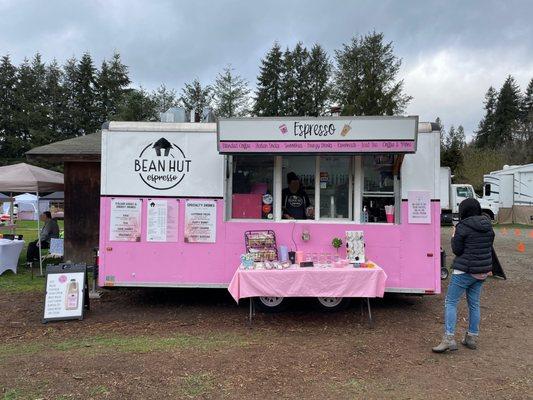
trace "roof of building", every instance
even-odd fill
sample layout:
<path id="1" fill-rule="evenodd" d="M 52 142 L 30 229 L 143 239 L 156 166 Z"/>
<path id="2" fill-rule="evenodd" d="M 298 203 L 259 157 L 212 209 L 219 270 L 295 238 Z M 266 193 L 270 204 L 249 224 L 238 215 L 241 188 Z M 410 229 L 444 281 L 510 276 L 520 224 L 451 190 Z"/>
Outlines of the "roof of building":
<path id="1" fill-rule="evenodd" d="M 77 137 L 34 148 L 25 153 L 29 160 L 35 160 L 58 161 L 62 162 L 67 161 L 100 161 L 101 153 L 101 132 L 95 132 L 97 133 Z"/>

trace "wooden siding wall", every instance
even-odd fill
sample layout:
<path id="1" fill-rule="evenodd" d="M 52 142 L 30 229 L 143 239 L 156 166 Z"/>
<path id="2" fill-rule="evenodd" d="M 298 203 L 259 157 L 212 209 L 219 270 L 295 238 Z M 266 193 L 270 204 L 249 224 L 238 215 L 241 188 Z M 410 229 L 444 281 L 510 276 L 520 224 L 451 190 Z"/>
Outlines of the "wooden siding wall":
<path id="1" fill-rule="evenodd" d="M 65 189 L 65 218 L 64 222 L 65 240 L 65 259 L 74 262 L 83 262 L 92 265 L 94 261 L 93 254 L 93 248 L 98 246 L 99 234 L 100 181 L 100 162 L 64 162 Z"/>

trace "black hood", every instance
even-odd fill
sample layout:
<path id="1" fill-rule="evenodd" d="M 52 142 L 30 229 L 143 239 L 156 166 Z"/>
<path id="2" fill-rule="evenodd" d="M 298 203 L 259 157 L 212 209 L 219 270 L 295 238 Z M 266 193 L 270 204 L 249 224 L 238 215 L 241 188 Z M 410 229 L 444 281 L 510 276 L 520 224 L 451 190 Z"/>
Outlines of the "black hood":
<path id="1" fill-rule="evenodd" d="M 460 203 L 459 208 L 459 219 L 462 220 L 474 216 L 480 216 L 482 212 L 480 204 L 476 199 L 472 198 L 467 198 Z"/>
<path id="2" fill-rule="evenodd" d="M 489 218 L 481 215 L 477 216 L 468 217 L 460 222 L 465 225 L 478 232 L 486 232 L 492 230 L 492 223 Z"/>

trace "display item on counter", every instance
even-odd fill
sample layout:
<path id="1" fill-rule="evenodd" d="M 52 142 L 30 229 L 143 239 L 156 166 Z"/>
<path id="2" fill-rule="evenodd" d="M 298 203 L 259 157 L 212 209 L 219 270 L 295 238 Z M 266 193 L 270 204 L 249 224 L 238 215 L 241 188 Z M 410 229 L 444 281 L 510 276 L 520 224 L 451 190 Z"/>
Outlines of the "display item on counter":
<path id="1" fill-rule="evenodd" d="M 283 246 L 283 245 L 279 247 L 279 258 L 281 262 L 286 262 L 288 259 L 288 250 L 287 246 Z"/>

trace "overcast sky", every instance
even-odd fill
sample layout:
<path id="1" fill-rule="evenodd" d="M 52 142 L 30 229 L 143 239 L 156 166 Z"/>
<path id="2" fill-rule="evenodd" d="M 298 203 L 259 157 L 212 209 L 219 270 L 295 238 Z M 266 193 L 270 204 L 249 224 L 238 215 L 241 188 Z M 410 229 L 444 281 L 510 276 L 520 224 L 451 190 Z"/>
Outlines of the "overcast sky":
<path id="1" fill-rule="evenodd" d="M 376 30 L 384 33 L 387 41 L 393 41 L 396 55 L 403 59 L 400 76 L 405 82 L 405 92 L 414 97 L 407 110 L 408 114 L 419 115 L 421 120 L 433 120 L 439 115 L 446 126 L 463 124 L 468 135 L 474 130 L 483 114 L 482 105 L 484 94 L 491 84 L 499 89 L 508 74 L 513 74 L 523 91 L 533 75 L 533 1 L 487 1 L 377 1 L 334 0 L 316 1 L 253 1 L 170 1 L 140 0 L 44 1 L 0 0 L 0 55 L 10 54 L 16 64 L 39 51 L 46 61 L 56 58 L 61 62 L 72 56 L 80 57 L 83 52 L 89 51 L 97 64 L 117 50 L 129 67 L 133 85 L 153 89 L 161 83 L 176 89 L 197 76 L 203 84 L 212 83 L 216 74 L 229 63 L 254 86 L 260 60 L 275 40 L 285 47 L 301 41 L 309 46 L 320 42 L 331 55 L 354 35 Z"/>

